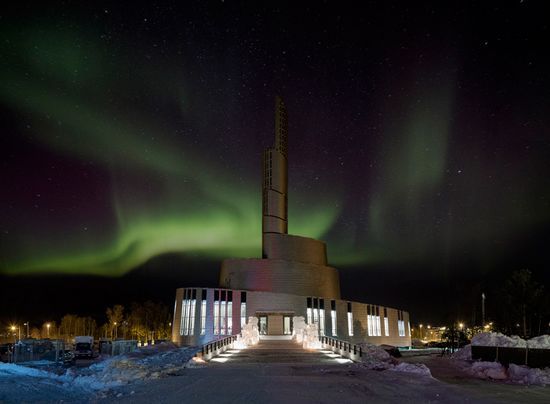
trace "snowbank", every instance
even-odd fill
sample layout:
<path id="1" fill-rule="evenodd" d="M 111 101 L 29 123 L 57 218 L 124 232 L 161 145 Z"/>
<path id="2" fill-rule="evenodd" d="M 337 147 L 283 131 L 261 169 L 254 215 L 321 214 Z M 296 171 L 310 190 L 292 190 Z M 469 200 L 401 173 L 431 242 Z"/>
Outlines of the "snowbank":
<path id="1" fill-rule="evenodd" d="M 529 348 L 536 349 L 550 349 L 550 335 L 540 335 L 542 336 L 534 337 L 527 341 L 527 345 Z"/>
<path id="2" fill-rule="evenodd" d="M 362 365 L 373 370 L 389 370 L 399 372 L 413 373 L 431 377 L 431 373 L 428 367 L 423 364 L 413 364 L 399 361 L 389 355 L 382 347 L 368 343 L 361 343 L 357 345 L 360 346 L 362 350 Z"/>
<path id="3" fill-rule="evenodd" d="M 514 382 L 522 384 L 535 385 L 545 385 L 550 384 L 550 369 L 546 368 L 546 369 L 531 368 L 524 366 L 519 366 L 514 364 L 510 364 L 508 370 L 508 375 L 510 380 Z"/>
<path id="4" fill-rule="evenodd" d="M 517 384 L 536 385 L 546 385 L 550 384 L 550 369 L 546 368 L 547 369 L 530 368 L 526 366 L 521 366 L 513 364 L 510 364 L 507 370 L 504 366 L 497 362 L 487 362 L 482 361 L 478 362 L 474 362 L 470 368 L 466 369 L 466 371 L 476 377 L 484 379 L 499 380 Z"/>
<path id="5" fill-rule="evenodd" d="M 116 356 L 104 361 L 92 365 L 86 368 L 71 368 L 61 375 L 57 375 L 53 373 L 20 365 L 0 363 L 0 377 L 7 376 L 25 376 L 51 380 L 68 388 L 79 388 L 86 391 L 93 391 L 102 390 L 140 380 L 159 378 L 180 371 L 187 366 L 197 350 L 190 348 L 178 348 L 170 342 L 161 344 L 142 348 L 126 355 Z"/>
<path id="6" fill-rule="evenodd" d="M 503 380 L 507 379 L 506 369 L 500 363 L 496 362 L 487 362 L 482 361 L 478 362 L 474 362 L 470 368 L 466 371 L 476 377 L 484 379 Z"/>
<path id="7" fill-rule="evenodd" d="M 476 346 L 488 346 L 511 347 L 526 347 L 526 341 L 522 339 L 518 336 L 512 336 L 510 337 L 500 333 L 481 333 L 473 336 L 471 345 Z"/>
<path id="8" fill-rule="evenodd" d="M 543 335 L 526 340 L 523 339 L 518 336 L 507 336 L 500 333 L 481 333 L 476 335 L 472 339 L 472 345 L 477 346 L 492 346 L 507 347 L 524 348 L 526 347 L 534 349 L 550 349 L 550 335 Z"/>
<path id="9" fill-rule="evenodd" d="M 424 376 L 432 377 L 430 369 L 424 364 L 418 363 L 411 363 L 401 362 L 395 366 L 387 369 L 391 371 L 402 372 L 418 374 Z"/>
<path id="10" fill-rule="evenodd" d="M 472 358 L 472 345 L 468 344 L 451 355 L 452 359 L 463 360 L 471 360 Z"/>
<path id="11" fill-rule="evenodd" d="M 53 376 L 57 376 L 46 371 L 20 365 L 0 362 L 0 377 L 7 376 L 26 376 L 33 377 L 50 378 Z"/>

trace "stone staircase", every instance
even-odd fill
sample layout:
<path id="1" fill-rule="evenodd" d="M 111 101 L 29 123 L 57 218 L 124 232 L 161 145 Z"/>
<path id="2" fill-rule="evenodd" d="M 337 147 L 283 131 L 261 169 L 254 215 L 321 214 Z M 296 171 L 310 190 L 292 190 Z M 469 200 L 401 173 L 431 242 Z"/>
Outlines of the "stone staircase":
<path id="1" fill-rule="evenodd" d="M 302 345 L 290 340 L 261 340 L 258 344 L 249 348 L 240 350 L 236 349 L 230 349 L 214 358 L 209 362 L 212 364 L 228 364 L 226 365 L 253 364 L 324 364 L 328 365 L 349 362 L 343 359 L 341 362 L 334 360 L 341 357 L 323 350 L 312 350 L 304 349 Z"/>

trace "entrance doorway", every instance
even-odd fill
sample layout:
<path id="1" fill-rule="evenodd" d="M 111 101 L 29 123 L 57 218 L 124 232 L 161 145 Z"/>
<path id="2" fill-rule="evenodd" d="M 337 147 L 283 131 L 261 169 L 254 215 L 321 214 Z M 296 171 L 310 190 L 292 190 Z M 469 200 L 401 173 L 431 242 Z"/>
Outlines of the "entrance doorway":
<path id="1" fill-rule="evenodd" d="M 293 313 L 287 312 L 262 312 L 257 314 L 259 321 L 259 334 L 265 336 L 288 336 L 292 335 L 293 327 L 293 323 L 292 319 Z"/>

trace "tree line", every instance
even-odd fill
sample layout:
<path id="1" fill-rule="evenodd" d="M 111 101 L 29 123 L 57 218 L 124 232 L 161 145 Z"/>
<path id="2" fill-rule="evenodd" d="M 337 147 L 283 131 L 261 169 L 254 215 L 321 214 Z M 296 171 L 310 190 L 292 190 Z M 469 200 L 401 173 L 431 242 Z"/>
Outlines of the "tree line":
<path id="1" fill-rule="evenodd" d="M 95 339 L 101 338 L 112 339 L 133 339 L 143 342 L 161 339 L 169 339 L 171 335 L 171 312 L 165 304 L 158 302 L 147 301 L 143 303 L 132 303 L 128 309 L 118 304 L 106 309 L 106 321 L 98 326 L 96 319 L 88 316 L 81 316 L 74 314 L 67 314 L 62 317 L 59 322 L 52 321 L 43 323 L 41 327 L 34 327 L 29 330 L 31 338 L 41 338 L 62 339 L 68 341 L 72 340 L 75 336 L 84 335 L 94 336 Z"/>

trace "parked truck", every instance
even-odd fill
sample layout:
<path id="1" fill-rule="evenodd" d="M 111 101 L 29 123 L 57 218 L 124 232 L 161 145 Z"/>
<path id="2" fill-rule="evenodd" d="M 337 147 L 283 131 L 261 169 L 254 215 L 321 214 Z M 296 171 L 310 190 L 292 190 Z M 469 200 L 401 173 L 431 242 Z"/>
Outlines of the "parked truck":
<path id="1" fill-rule="evenodd" d="M 93 336 L 75 336 L 75 344 L 74 355 L 75 359 L 84 358 L 93 358 Z"/>

